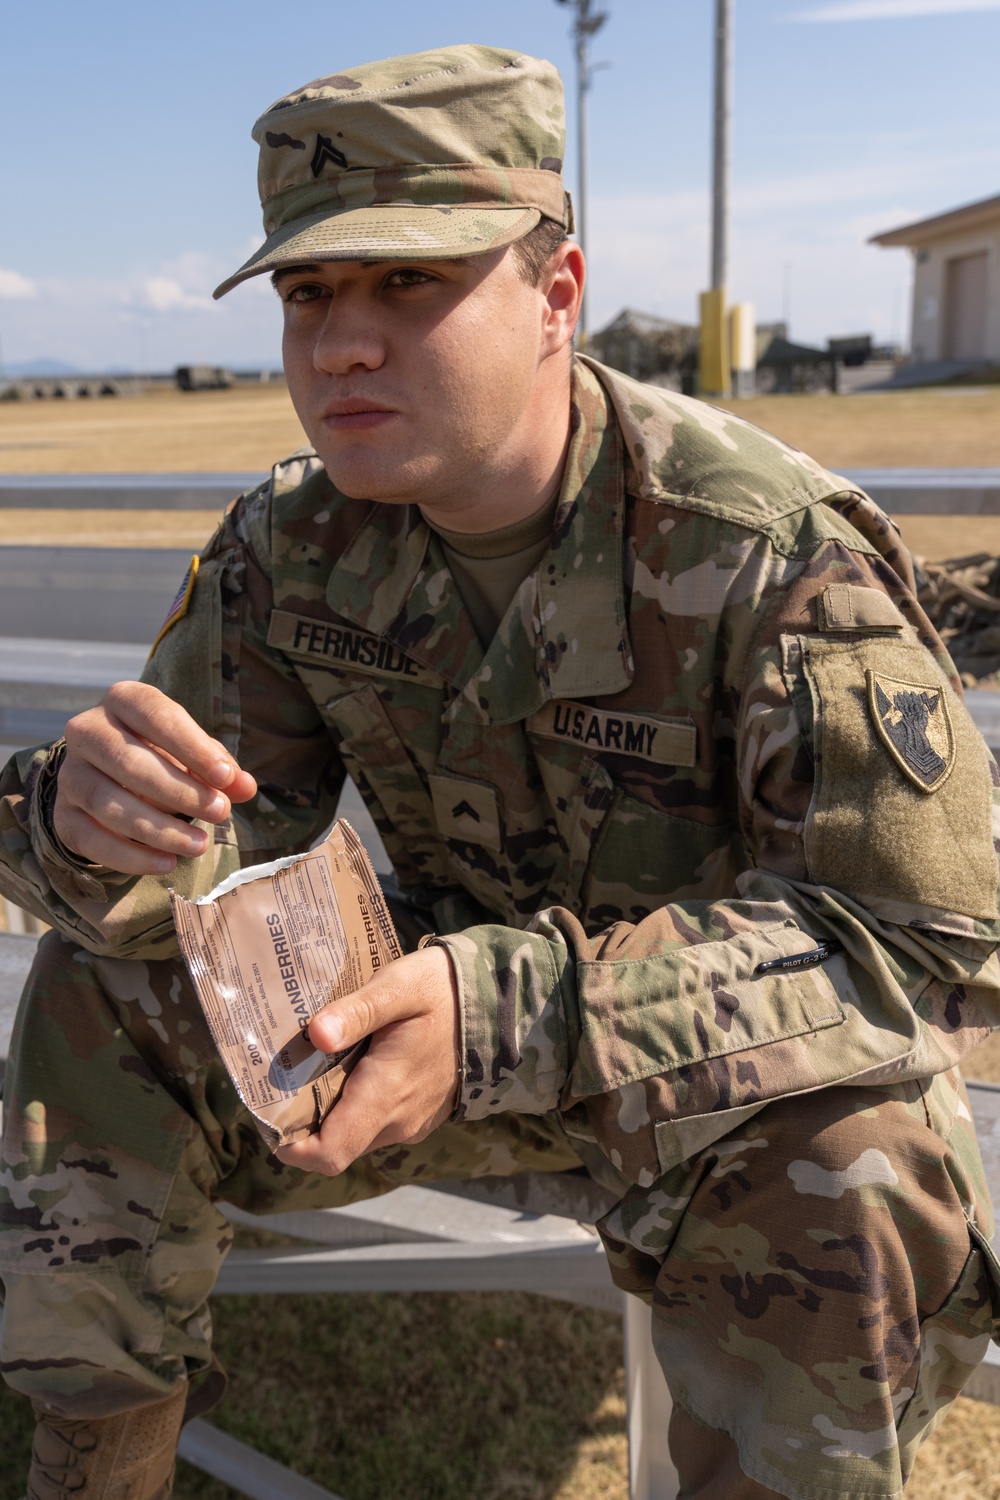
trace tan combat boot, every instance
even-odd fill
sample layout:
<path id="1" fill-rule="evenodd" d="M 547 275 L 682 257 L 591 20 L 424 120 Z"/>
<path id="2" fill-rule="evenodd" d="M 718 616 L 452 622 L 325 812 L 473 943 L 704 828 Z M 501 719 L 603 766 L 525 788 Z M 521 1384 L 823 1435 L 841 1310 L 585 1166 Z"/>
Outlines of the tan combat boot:
<path id="1" fill-rule="evenodd" d="M 176 1448 L 184 1414 L 186 1387 L 166 1401 L 116 1416 L 91 1421 L 66 1419 L 35 1405 L 37 1421 L 25 1500 L 168 1500 L 172 1492 Z"/>

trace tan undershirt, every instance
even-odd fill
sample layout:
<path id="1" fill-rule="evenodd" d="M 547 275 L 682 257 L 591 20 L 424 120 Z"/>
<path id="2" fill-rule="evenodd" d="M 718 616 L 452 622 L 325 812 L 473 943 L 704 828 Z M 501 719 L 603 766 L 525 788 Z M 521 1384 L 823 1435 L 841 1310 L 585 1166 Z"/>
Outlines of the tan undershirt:
<path id="1" fill-rule="evenodd" d="M 441 539 L 446 560 L 481 643 L 485 648 L 492 641 L 498 626 L 521 583 L 537 565 L 548 546 L 559 498 L 558 492 L 533 515 L 511 525 L 487 533 L 469 534 L 447 530 L 427 522 Z"/>

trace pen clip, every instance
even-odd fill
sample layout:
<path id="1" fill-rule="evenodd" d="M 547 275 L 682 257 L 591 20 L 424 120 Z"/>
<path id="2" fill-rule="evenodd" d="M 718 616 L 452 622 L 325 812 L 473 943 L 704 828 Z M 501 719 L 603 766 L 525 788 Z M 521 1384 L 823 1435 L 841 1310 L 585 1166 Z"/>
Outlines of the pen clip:
<path id="1" fill-rule="evenodd" d="M 832 939 L 821 943 L 814 949 L 800 953 L 786 955 L 776 959 L 765 961 L 757 965 L 753 971 L 753 977 L 762 977 L 772 973 L 794 973 L 817 967 L 842 949 L 842 944 Z"/>

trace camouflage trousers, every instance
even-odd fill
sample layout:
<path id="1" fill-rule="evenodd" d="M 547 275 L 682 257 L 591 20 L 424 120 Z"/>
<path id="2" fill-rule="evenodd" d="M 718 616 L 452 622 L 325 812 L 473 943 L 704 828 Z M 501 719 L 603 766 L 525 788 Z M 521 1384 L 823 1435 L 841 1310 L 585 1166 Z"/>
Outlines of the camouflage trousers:
<path id="1" fill-rule="evenodd" d="M 924 1084 L 830 1090 L 773 1104 L 730 1135 L 646 1188 L 630 1187 L 600 1227 L 617 1282 L 653 1302 L 655 1343 L 678 1408 L 671 1432 L 685 1495 L 742 1500 L 775 1492 L 799 1500 L 875 1500 L 900 1494 L 918 1448 L 984 1354 L 1000 1305 L 1000 1272 L 986 1245 L 991 1215 L 961 1081 L 951 1073 Z M 573 1168 L 596 1160 L 592 1143 L 568 1136 L 558 1118 L 503 1115 L 478 1123 L 445 1125 L 419 1146 L 381 1149 L 335 1180 L 303 1174 L 270 1157 L 218 1061 L 181 963 L 97 959 L 52 933 L 42 940 L 19 1012 L 7 1075 L 0 1205 L 0 1267 L 6 1288 L 1 1365 L 8 1384 L 71 1415 L 102 1415 L 162 1399 L 177 1382 L 210 1365 L 209 1295 L 232 1236 L 217 1199 L 257 1213 L 345 1204 L 411 1182 Z M 722 1455 L 706 1479 L 690 1437 L 708 1427 L 706 1447 Z"/>

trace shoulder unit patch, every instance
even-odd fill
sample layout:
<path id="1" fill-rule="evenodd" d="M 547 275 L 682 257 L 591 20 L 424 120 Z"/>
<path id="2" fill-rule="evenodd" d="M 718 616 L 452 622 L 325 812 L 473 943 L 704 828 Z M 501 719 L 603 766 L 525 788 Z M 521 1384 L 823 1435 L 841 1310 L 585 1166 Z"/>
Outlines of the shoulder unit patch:
<path id="1" fill-rule="evenodd" d="M 869 668 L 866 672 L 869 711 L 881 740 L 908 779 L 923 792 L 935 792 L 948 778 L 955 764 L 955 737 L 947 697 L 947 689 L 895 680 Z"/>

